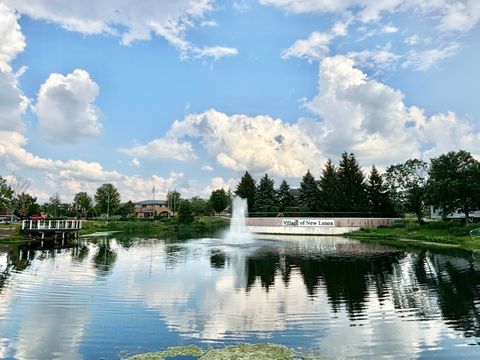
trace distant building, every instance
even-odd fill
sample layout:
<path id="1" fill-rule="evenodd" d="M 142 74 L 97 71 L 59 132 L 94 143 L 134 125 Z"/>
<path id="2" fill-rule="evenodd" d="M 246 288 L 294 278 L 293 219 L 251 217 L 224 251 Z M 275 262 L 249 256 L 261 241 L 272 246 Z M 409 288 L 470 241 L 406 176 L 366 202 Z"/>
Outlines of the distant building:
<path id="1" fill-rule="evenodd" d="M 163 216 L 173 216 L 173 211 L 169 208 L 166 200 L 146 200 L 144 201 L 134 202 L 134 217 L 139 218 L 153 218 L 158 215 Z"/>
<path id="2" fill-rule="evenodd" d="M 442 220 L 443 218 L 441 214 L 441 209 L 430 206 L 430 212 L 432 221 L 433 220 Z M 445 218 L 448 220 L 465 220 L 465 214 L 461 212 L 455 211 L 455 212 L 448 214 Z M 470 220 L 472 221 L 475 219 L 477 222 L 480 217 L 480 211 L 472 211 L 469 215 Z"/>

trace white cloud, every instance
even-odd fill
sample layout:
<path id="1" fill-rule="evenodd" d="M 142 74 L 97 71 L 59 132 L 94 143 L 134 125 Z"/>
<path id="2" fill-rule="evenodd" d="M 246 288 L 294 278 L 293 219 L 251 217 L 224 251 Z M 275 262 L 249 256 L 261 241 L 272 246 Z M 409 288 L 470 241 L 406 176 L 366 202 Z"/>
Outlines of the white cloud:
<path id="1" fill-rule="evenodd" d="M 212 171 L 214 170 L 213 167 L 206 165 L 204 167 L 203 165 L 201 169 L 205 171 Z"/>
<path id="2" fill-rule="evenodd" d="M 263 5 L 268 5 L 277 7 L 292 13 L 339 13 L 344 14 L 350 12 L 355 12 L 358 19 L 364 22 L 378 21 L 383 13 L 390 13 L 412 11 L 429 15 L 433 15 L 439 18 L 439 23 L 437 27 L 440 31 L 446 32 L 450 31 L 459 32 L 468 32 L 480 22 L 480 3 L 476 0 L 425 0 L 421 1 L 415 0 L 385 0 L 381 1 L 371 0 L 340 0 L 336 1 L 328 0 L 258 0 Z"/>
<path id="3" fill-rule="evenodd" d="M 209 155 L 221 165 L 235 171 L 241 171 L 248 170 L 256 174 L 267 172 L 275 176 L 294 177 L 304 173 L 308 169 L 317 169 L 324 159 L 309 135 L 302 132 L 296 124 L 289 124 L 277 119 L 266 116 L 249 117 L 244 115 L 229 115 L 213 110 L 209 110 L 203 113 L 189 115 L 183 120 L 174 122 L 167 134 L 167 138 L 181 139 L 185 137 L 199 138 L 201 143 Z"/>
<path id="4" fill-rule="evenodd" d="M 203 25 L 211 25 L 215 22 L 205 17 L 214 10 L 214 0 L 179 0 L 175 1 L 163 0 L 144 0 L 140 7 L 137 1 L 127 0 L 120 2 L 113 0 L 97 1 L 94 6 L 89 2 L 81 0 L 71 0 L 67 2 L 53 2 L 45 0 L 3 0 L 17 9 L 22 15 L 26 15 L 34 19 L 46 20 L 58 24 L 67 30 L 79 32 L 85 34 L 104 34 L 120 37 L 123 44 L 127 45 L 135 41 L 149 40 L 153 34 L 164 38 L 173 46 L 179 50 L 182 58 L 194 57 L 200 55 L 218 57 L 236 55 L 235 49 L 229 48 L 210 50 L 198 47 L 189 42 L 186 38 L 187 31 Z"/>
<path id="5" fill-rule="evenodd" d="M 440 61 L 441 61 L 454 55 L 459 51 L 460 45 L 456 43 L 446 45 L 435 48 L 422 51 L 411 51 L 407 54 L 406 59 L 403 63 L 401 67 L 408 68 L 412 68 L 419 71 L 427 71 Z"/>
<path id="6" fill-rule="evenodd" d="M 401 55 L 396 54 L 391 51 L 391 47 L 388 43 L 387 46 L 379 48 L 372 50 L 366 50 L 355 52 L 349 52 L 346 56 L 354 60 L 356 65 L 362 68 L 367 68 L 374 69 L 380 71 L 392 69 L 396 67 L 401 58 Z"/>
<path id="7" fill-rule="evenodd" d="M 406 38 L 404 42 L 408 45 L 415 45 L 419 42 L 419 38 L 418 35 L 413 35 L 411 36 L 407 38 Z"/>
<path id="8" fill-rule="evenodd" d="M 136 158 L 134 158 L 130 163 L 131 166 L 137 168 L 139 168 L 141 164 L 139 160 Z"/>
<path id="9" fill-rule="evenodd" d="M 382 28 L 382 32 L 387 33 L 395 33 L 399 31 L 400 30 L 396 27 L 390 24 L 387 25 L 386 25 Z"/>
<path id="10" fill-rule="evenodd" d="M 23 130 L 22 114 L 26 111 L 29 102 L 19 87 L 18 78 L 23 72 L 23 67 L 19 72 L 14 73 L 11 66 L 11 62 L 17 55 L 23 51 L 26 45 L 25 40 L 17 20 L 17 16 L 13 10 L 0 3 L 0 39 L 3 39 L 0 43 L 0 131 L 19 131 Z"/>
<path id="11" fill-rule="evenodd" d="M 330 33 L 312 32 L 307 39 L 302 39 L 298 40 L 290 47 L 282 52 L 281 57 L 285 59 L 292 57 L 305 58 L 310 60 L 319 60 L 328 55 L 329 51 L 329 45 L 331 41 L 334 37 Z M 337 32 L 340 32 L 340 29 L 336 29 Z"/>
<path id="12" fill-rule="evenodd" d="M 156 139 L 144 145 L 137 145 L 131 148 L 123 148 L 119 149 L 122 153 L 139 158 L 154 159 L 172 159 L 182 161 L 186 161 L 193 160 L 197 158 L 193 150 L 192 144 L 188 142 L 179 142 L 173 138 L 167 138 L 163 139 Z"/>
<path id="13" fill-rule="evenodd" d="M 99 135 L 101 131 L 101 125 L 98 120 L 98 109 L 95 107 L 94 102 L 99 93 L 99 87 L 90 77 L 88 73 L 84 70 L 77 69 L 65 76 L 60 74 L 51 74 L 47 80 L 43 83 L 39 91 L 34 110 L 38 117 L 41 129 L 48 141 L 54 144 L 76 143 L 84 138 L 94 137 Z"/>

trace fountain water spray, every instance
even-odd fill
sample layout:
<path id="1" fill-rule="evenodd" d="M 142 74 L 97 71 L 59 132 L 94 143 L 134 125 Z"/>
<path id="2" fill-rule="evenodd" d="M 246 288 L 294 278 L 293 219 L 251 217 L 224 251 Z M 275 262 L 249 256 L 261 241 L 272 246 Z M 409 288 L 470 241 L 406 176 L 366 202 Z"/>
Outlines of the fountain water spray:
<path id="1" fill-rule="evenodd" d="M 232 205 L 232 215 L 230 225 L 230 229 L 225 238 L 231 242 L 239 243 L 243 243 L 252 241 L 252 235 L 248 230 L 245 224 L 245 220 L 248 214 L 248 209 L 247 200 L 237 196 L 233 198 Z"/>

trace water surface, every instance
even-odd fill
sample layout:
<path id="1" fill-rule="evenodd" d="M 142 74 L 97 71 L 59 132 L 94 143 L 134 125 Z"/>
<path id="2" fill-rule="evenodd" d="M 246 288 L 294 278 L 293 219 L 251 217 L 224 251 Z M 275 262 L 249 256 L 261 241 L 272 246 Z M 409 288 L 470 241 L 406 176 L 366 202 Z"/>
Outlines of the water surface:
<path id="1" fill-rule="evenodd" d="M 258 239 L 245 244 L 208 238 L 179 241 L 125 237 L 84 240 L 68 244 L 18 244 L 0 249 L 0 358 L 37 359 L 113 359 L 147 351 L 162 350 L 169 346 L 191 344 L 216 347 L 243 342 L 269 342 L 287 345 L 301 354 L 314 353 L 337 358 L 348 357 L 441 358 L 478 357 L 480 353 L 480 266 L 473 257 L 441 254 L 423 250 L 408 250 L 338 238 L 291 237 Z"/>

